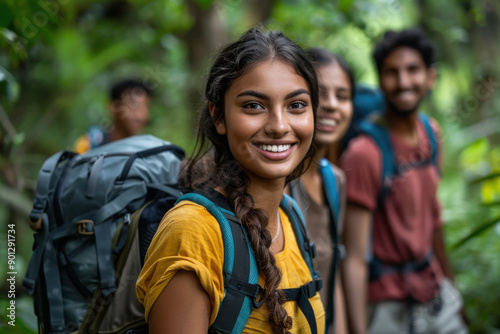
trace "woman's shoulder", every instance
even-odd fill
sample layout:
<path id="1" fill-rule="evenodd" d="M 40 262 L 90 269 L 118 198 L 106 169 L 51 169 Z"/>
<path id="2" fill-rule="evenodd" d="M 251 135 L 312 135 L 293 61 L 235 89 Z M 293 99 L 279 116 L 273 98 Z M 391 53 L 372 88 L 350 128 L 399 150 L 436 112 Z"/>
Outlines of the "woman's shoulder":
<path id="1" fill-rule="evenodd" d="M 332 162 L 330 161 L 329 160 L 329 165 L 334 175 L 336 180 L 341 184 L 345 184 L 345 180 L 346 180 L 345 174 L 343 170 Z"/>
<path id="2" fill-rule="evenodd" d="M 221 237 L 220 227 L 218 222 L 208 211 L 204 206 L 187 200 L 181 201 L 165 214 L 158 228 L 157 234 L 162 235 L 170 240 L 181 239 L 199 240 L 216 239 Z"/>

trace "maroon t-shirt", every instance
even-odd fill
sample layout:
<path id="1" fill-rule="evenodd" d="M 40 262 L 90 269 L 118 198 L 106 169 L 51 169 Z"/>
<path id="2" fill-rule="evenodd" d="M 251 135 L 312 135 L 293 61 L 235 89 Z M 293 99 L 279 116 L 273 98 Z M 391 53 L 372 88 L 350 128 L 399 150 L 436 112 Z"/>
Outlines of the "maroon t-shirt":
<path id="1" fill-rule="evenodd" d="M 435 228 L 441 226 L 440 207 L 437 196 L 437 190 L 439 175 L 434 165 L 428 164 L 423 167 L 405 170 L 393 180 L 391 191 L 385 199 L 383 208 L 374 214 L 372 226 L 373 244 L 373 254 L 385 263 L 400 263 L 425 258 L 432 246 L 432 239 Z M 345 173 L 347 181 L 347 201 L 365 207 L 374 212 L 377 207 L 377 198 L 382 186 L 381 172 L 382 168 L 381 151 L 372 139 L 364 134 L 352 141 L 338 163 Z M 424 270 L 404 275 L 397 273 L 384 274 L 380 279 L 369 284 L 368 297 L 370 302 L 394 299 L 405 299 L 410 297 L 423 302 L 432 299 L 437 291 L 437 284 L 441 281 L 443 273 L 435 256 L 429 267 Z M 414 146 L 408 144 L 395 134 L 390 134 L 397 163 L 413 163 L 431 157 L 431 148 L 423 124 L 418 122 L 418 131 L 419 144 Z"/>

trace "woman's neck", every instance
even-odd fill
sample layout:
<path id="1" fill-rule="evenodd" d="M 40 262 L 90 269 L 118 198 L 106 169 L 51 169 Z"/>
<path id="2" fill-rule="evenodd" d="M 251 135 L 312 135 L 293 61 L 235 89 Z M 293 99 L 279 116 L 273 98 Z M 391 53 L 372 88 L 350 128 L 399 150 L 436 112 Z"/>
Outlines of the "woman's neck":
<path id="1" fill-rule="evenodd" d="M 281 199 L 283 195 L 285 180 L 283 179 L 281 180 L 265 180 L 249 182 L 247 189 L 247 192 L 252 195 L 256 208 L 262 209 L 266 211 L 270 218 L 270 223 L 276 220 L 275 215 L 280 203 Z"/>
<path id="2" fill-rule="evenodd" d="M 315 153 L 312 159 L 312 163 L 314 164 L 318 164 L 321 159 L 324 158 L 328 158 L 329 150 L 329 146 L 323 145 L 319 146 L 317 146 L 316 149 Z"/>
<path id="3" fill-rule="evenodd" d="M 271 244 L 270 249 L 272 253 L 278 253 L 283 250 L 284 244 L 283 227 L 278 223 L 279 215 L 278 210 L 283 195 L 285 183 L 285 178 L 278 180 L 262 180 L 251 182 L 250 181 L 246 191 L 253 196 L 255 208 L 265 210 L 268 216 L 268 223 L 266 227 L 272 238 L 276 237 L 276 241 Z"/>

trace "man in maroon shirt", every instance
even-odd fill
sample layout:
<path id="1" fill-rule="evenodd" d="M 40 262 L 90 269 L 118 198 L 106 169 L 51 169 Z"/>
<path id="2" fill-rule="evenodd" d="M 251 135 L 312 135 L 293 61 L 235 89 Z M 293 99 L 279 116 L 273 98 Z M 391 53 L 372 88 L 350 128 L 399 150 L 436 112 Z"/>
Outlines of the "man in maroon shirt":
<path id="1" fill-rule="evenodd" d="M 468 333 L 460 314 L 462 303 L 460 296 L 453 285 L 453 275 L 445 253 L 443 230 L 437 193 L 441 155 L 439 128 L 437 123 L 431 119 L 430 126 L 437 139 L 438 158 L 435 163 L 422 163 L 431 160 L 434 147 L 418 112 L 419 105 L 433 87 L 437 75 L 433 66 L 434 48 L 421 29 L 408 29 L 398 32 L 388 31 L 375 49 L 374 56 L 379 76 L 379 84 L 386 97 L 386 111 L 376 122 L 388 135 L 398 173 L 391 178 L 389 185 L 382 181 L 383 166 L 381 149 L 369 135 L 361 135 L 351 141 L 339 162 L 347 177 L 347 204 L 344 241 L 347 252 L 343 265 L 344 282 L 350 333 L 398 334 L 403 333 Z M 379 270 L 375 271 L 372 266 L 368 266 L 367 255 L 377 260 Z M 384 200 L 380 200 L 380 193 L 383 188 L 389 190 Z"/>

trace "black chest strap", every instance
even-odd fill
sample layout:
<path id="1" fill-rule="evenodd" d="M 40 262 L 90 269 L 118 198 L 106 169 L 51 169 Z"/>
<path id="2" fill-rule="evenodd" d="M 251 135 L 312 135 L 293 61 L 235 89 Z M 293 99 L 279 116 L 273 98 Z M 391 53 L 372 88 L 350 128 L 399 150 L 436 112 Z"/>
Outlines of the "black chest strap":
<path id="1" fill-rule="evenodd" d="M 315 314 L 309 299 L 316 295 L 316 293 L 320 291 L 323 286 L 323 281 L 319 278 L 305 284 L 298 288 L 282 289 L 285 294 L 288 301 L 296 301 L 299 308 L 302 312 L 306 318 L 311 329 L 311 333 L 315 334 L 318 333 Z"/>

